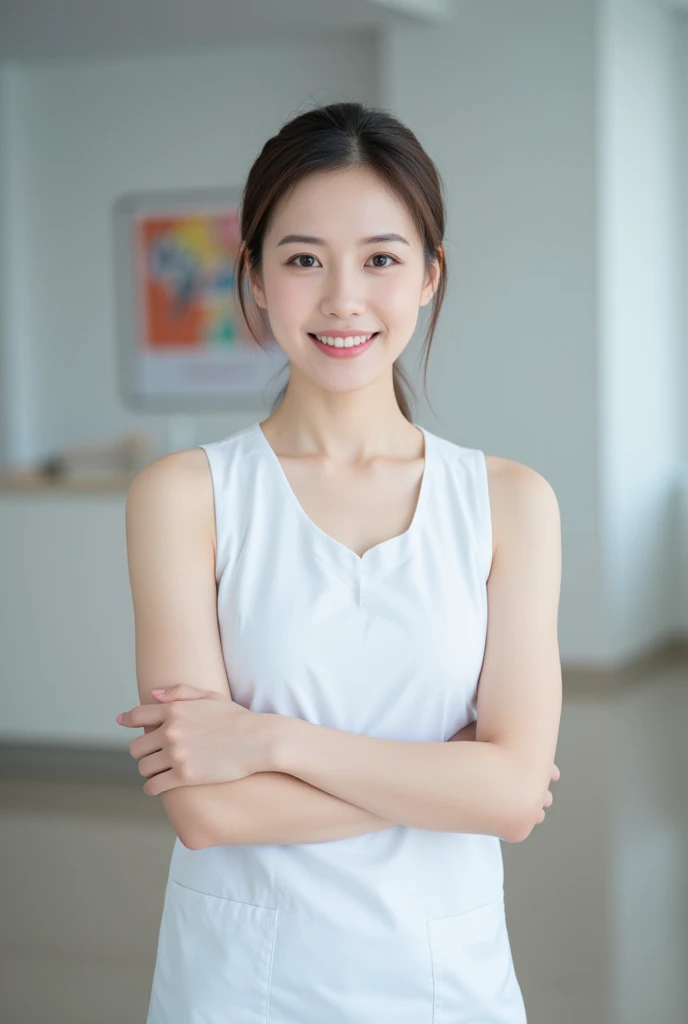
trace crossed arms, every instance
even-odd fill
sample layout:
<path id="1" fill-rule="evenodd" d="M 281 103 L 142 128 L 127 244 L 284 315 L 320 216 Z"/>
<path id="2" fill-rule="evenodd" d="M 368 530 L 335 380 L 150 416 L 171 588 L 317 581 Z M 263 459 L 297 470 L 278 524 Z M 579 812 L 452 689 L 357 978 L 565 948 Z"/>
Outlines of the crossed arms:
<path id="1" fill-rule="evenodd" d="M 452 744 L 453 761 L 445 744 L 417 743 L 411 757 L 395 759 L 396 776 L 387 773 L 371 738 L 358 747 L 381 771 L 365 778 L 359 770 L 345 785 L 329 763 L 327 746 L 318 737 L 319 727 L 304 722 L 312 755 L 292 770 L 263 771 L 229 783 L 177 787 L 161 794 L 165 810 L 182 842 L 191 848 L 237 843 L 296 843 L 328 841 L 424 820 L 422 827 L 496 835 L 509 841 L 519 841 L 531 832 L 549 786 L 561 711 L 561 679 L 556 626 L 560 576 L 560 533 L 557 501 L 547 481 L 527 466 L 499 459 L 500 470 L 491 484 L 491 506 L 499 538 L 487 587 L 489 611 L 486 649 L 478 688 L 478 717 L 474 736 L 458 734 L 451 739 L 473 738 L 476 742 Z M 135 617 L 137 678 L 141 703 L 154 703 L 151 688 L 181 682 L 230 694 L 217 622 L 215 559 L 207 511 L 213 508 L 212 482 L 202 448 L 165 455 L 142 470 L 131 485 L 127 501 L 127 548 Z M 346 743 L 360 739 L 341 735 L 336 744 L 342 764 Z M 376 813 L 357 804 L 369 803 L 374 792 Z M 437 800 L 440 789 L 451 799 Z"/>
<path id="2" fill-rule="evenodd" d="M 205 825 L 191 848 L 200 848 L 216 845 L 251 844 L 284 844 L 325 842 L 382 830 L 397 824 L 314 786 L 294 776 L 278 772 L 259 772 L 236 781 L 217 785 L 196 787 L 196 814 Z M 468 740 L 475 737 L 475 723 L 471 723 L 451 740 Z M 174 790 L 162 797 L 173 796 Z"/>

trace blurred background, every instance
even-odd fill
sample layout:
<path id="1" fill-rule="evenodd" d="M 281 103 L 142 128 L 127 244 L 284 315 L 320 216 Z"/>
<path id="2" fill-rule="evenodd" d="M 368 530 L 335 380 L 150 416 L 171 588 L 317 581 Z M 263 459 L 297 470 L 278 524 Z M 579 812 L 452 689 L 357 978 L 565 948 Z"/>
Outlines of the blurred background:
<path id="1" fill-rule="evenodd" d="M 90 482 L 42 481 L 27 470 L 56 451 L 146 433 L 154 456 L 223 437 L 268 414 L 270 404 L 227 403 L 227 410 L 180 418 L 127 408 L 118 389 L 112 206 L 122 192 L 240 185 L 265 140 L 308 105 L 346 99 L 385 106 L 412 127 L 440 170 L 447 192 L 449 286 L 429 364 L 428 393 L 415 418 L 441 436 L 531 465 L 550 481 L 560 501 L 564 572 L 558 623 L 565 695 L 552 807 L 524 844 L 503 844 L 507 914 L 516 967 L 531 1024 L 676 1024 L 688 1021 L 688 797 L 685 728 L 688 721 L 688 312 L 685 302 L 688 237 L 688 0 L 194 0 L 2 0 L 0 11 L 0 1016 L 6 1024 L 110 1024 L 145 1020 L 165 883 L 174 834 L 159 800 L 146 795 L 127 745 L 139 732 L 117 727 L 115 715 L 136 705 L 133 620 L 125 546 L 126 470 Z M 422 320 L 403 360 L 424 400 L 416 356 L 426 325 Z"/>

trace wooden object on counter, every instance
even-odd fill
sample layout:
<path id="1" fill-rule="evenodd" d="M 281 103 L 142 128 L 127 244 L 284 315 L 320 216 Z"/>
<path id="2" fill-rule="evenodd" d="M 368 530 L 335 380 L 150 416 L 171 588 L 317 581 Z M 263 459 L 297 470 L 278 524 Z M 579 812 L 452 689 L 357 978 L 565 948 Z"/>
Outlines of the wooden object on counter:
<path id="1" fill-rule="evenodd" d="M 146 432 L 139 432 L 98 444 L 72 446 L 49 453 L 34 464 L 0 474 L 0 492 L 27 493 L 126 493 L 137 472 L 154 458 L 152 439 Z"/>
<path id="2" fill-rule="evenodd" d="M 0 493 L 42 494 L 59 493 L 127 493 L 136 473 L 121 474 L 98 478 L 52 477 L 34 470 L 23 470 L 0 475 Z"/>

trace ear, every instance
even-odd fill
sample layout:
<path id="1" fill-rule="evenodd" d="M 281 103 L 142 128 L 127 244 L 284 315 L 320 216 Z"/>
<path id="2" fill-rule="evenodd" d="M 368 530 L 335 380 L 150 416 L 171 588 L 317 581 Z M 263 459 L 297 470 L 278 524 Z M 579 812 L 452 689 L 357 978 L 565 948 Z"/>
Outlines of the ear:
<path id="1" fill-rule="evenodd" d="M 259 273 L 255 278 L 244 253 L 244 263 L 247 282 L 253 298 L 256 305 L 263 309 L 267 309 L 267 304 Z"/>
<path id="2" fill-rule="evenodd" d="M 420 306 L 425 306 L 431 301 L 438 287 L 441 277 L 441 271 L 444 265 L 445 255 L 444 247 L 440 245 L 436 256 L 431 263 L 421 295 Z"/>

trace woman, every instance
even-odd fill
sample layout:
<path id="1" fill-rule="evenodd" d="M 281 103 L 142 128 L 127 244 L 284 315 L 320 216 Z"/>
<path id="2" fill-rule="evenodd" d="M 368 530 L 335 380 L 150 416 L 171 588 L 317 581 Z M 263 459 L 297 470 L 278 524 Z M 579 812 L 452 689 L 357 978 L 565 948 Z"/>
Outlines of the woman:
<path id="1" fill-rule="evenodd" d="M 168 877 L 147 1024 L 468 1024 L 522 1024 L 527 1019 L 506 929 L 501 842 L 524 840 L 548 807 L 562 700 L 557 628 L 560 575 L 560 528 L 557 500 L 545 479 L 525 465 L 452 442 L 414 424 L 399 359 L 414 332 L 420 308 L 433 302 L 428 351 L 445 291 L 444 208 L 438 171 L 410 129 L 385 112 L 343 102 L 303 112 L 268 141 L 249 172 L 242 203 L 238 289 L 246 320 L 246 287 L 289 360 L 290 378 L 268 418 L 194 450 L 171 453 L 148 465 L 133 482 L 127 501 L 128 558 L 135 613 L 139 706 L 121 716 L 122 725 L 145 729 L 130 745 L 149 794 L 160 795 L 177 834 Z"/>

